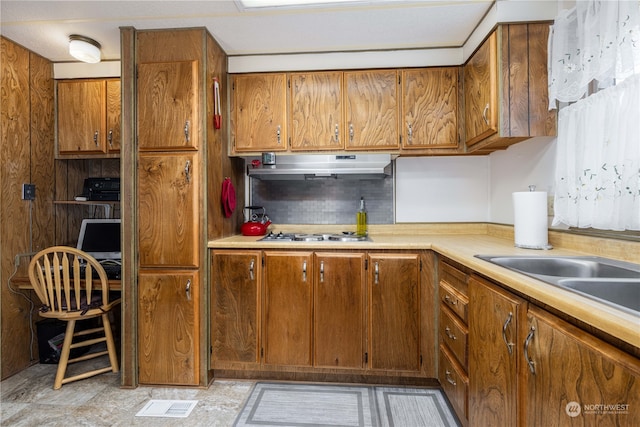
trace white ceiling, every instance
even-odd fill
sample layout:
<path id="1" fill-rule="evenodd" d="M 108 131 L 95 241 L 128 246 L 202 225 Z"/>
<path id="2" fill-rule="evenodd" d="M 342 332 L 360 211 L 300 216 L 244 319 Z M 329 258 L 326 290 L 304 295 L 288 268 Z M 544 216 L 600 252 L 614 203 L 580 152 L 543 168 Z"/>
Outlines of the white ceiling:
<path id="1" fill-rule="evenodd" d="M 56 63 L 75 61 L 68 53 L 68 35 L 78 34 L 93 38 L 102 45 L 102 58 L 107 61 L 120 59 L 120 26 L 132 26 L 139 30 L 188 27 L 206 27 L 226 52 L 232 56 L 240 55 L 335 52 L 461 47 L 494 4 L 494 0 L 413 0 L 384 0 L 356 1 L 344 6 L 269 9 L 256 11 L 244 10 L 232 0 L 200 1 L 60 1 L 0 0 L 1 31 L 2 35 Z M 513 2 L 518 0 L 497 0 Z"/>

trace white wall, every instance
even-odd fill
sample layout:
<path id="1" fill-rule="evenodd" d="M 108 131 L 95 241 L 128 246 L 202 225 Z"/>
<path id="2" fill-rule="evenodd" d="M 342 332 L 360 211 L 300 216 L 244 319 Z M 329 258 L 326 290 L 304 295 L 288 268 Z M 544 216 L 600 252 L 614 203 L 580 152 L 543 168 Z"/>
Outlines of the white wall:
<path id="1" fill-rule="evenodd" d="M 455 157 L 433 157 L 397 158 L 396 163 L 396 222 L 468 222 L 489 220 L 489 189 L 488 185 L 489 175 L 489 156 L 457 156 Z"/>
<path id="2" fill-rule="evenodd" d="M 536 185 L 538 190 L 548 191 L 550 197 L 554 195 L 555 138 L 533 138 L 514 145 L 503 151 L 497 151 L 488 156 L 468 156 L 397 158 L 396 163 L 396 222 L 490 222 L 508 224 L 513 224 L 512 193 L 516 191 L 526 191 L 529 185 Z"/>

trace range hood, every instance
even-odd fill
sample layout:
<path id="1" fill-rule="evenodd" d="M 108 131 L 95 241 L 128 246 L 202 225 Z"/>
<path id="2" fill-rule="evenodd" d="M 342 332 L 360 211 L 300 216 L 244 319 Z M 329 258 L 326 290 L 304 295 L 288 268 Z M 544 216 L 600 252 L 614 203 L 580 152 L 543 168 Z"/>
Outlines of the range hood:
<path id="1" fill-rule="evenodd" d="M 337 155 L 312 154 L 308 155 L 277 155 L 276 164 L 266 166 L 261 164 L 257 167 L 253 166 L 251 160 L 247 160 L 247 175 L 263 180 L 308 180 L 331 179 L 379 179 L 389 177 L 392 173 L 392 159 L 390 154 L 365 154 Z"/>

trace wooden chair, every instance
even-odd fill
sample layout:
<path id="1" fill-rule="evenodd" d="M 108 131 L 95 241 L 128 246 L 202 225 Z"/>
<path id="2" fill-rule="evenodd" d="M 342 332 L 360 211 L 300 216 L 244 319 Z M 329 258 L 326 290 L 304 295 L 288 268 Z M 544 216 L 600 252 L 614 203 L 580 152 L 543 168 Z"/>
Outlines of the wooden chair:
<path id="1" fill-rule="evenodd" d="M 30 281 L 38 297 L 43 304 L 39 312 L 42 317 L 62 320 L 67 322 L 66 330 L 53 388 L 60 389 L 62 384 L 86 378 L 110 371 L 119 372 L 117 355 L 109 318 L 110 311 L 121 302 L 120 298 L 109 301 L 109 285 L 105 270 L 96 259 L 81 250 L 64 246 L 55 246 L 43 250 L 36 254 L 29 264 L 28 272 Z M 64 378 L 68 364 L 95 358 L 109 354 L 110 366 Z M 69 359 L 71 349 L 89 346 L 105 341 L 108 350 L 90 353 Z M 76 332 L 76 321 L 101 317 L 102 322 L 101 326 Z M 86 265 L 85 271 L 81 273 L 81 264 Z M 73 338 L 79 338 L 75 343 Z"/>

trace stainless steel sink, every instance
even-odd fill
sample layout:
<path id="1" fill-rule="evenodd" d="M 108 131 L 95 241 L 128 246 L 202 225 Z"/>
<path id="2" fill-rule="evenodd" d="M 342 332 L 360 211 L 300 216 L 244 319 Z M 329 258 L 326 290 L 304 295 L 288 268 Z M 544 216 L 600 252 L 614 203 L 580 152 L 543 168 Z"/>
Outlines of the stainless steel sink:
<path id="1" fill-rule="evenodd" d="M 624 266 L 622 262 L 595 257 L 541 257 L 511 256 L 509 257 L 479 257 L 496 264 L 513 270 L 517 270 L 528 274 L 563 277 L 579 277 L 588 278 L 592 277 L 613 278 L 640 278 L 640 271 L 635 271 L 628 266 Z"/>
<path id="2" fill-rule="evenodd" d="M 628 309 L 636 314 L 640 314 L 640 280 L 636 279 L 618 279 L 604 280 L 582 279 L 563 279 L 559 281 L 559 285 L 590 297 L 598 299 L 605 303 L 612 303 Z"/>
<path id="3" fill-rule="evenodd" d="M 640 316 L 640 264 L 636 264 L 599 257 L 541 256 L 498 256 L 476 255 L 476 257 L 517 272 L 580 294 L 631 313 Z"/>

